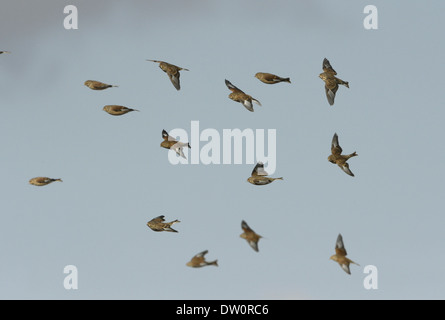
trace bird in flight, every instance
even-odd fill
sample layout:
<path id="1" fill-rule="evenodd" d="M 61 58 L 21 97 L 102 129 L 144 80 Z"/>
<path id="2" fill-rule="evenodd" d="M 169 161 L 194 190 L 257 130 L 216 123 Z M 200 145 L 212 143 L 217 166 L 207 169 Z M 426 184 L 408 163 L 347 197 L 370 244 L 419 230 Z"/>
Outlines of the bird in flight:
<path id="1" fill-rule="evenodd" d="M 245 239 L 252 248 L 257 252 L 259 251 L 258 246 L 259 239 L 263 237 L 257 234 L 249 227 L 247 223 L 243 220 L 241 223 L 241 228 L 242 228 L 244 232 L 239 236 L 244 239 Z"/>
<path id="2" fill-rule="evenodd" d="M 182 68 L 166 62 L 162 61 L 155 60 L 151 60 L 147 59 L 147 61 L 151 61 L 157 63 L 159 63 L 159 67 L 167 74 L 173 85 L 177 90 L 180 90 L 180 71 L 182 70 L 189 71 L 188 69 Z"/>
<path id="3" fill-rule="evenodd" d="M 164 148 L 173 150 L 179 155 L 185 159 L 187 159 L 186 158 L 183 152 L 183 148 L 186 147 L 191 148 L 190 143 L 185 143 L 177 141 L 176 139 L 170 136 L 167 132 L 168 131 L 163 130 L 162 132 L 162 136 L 164 140 L 160 145 L 160 146 Z"/>
<path id="4" fill-rule="evenodd" d="M 254 113 L 253 102 L 260 106 L 262 106 L 260 102 L 236 87 L 230 81 L 226 80 L 225 79 L 225 83 L 228 88 L 233 92 L 229 94 L 229 98 L 233 100 L 234 101 L 241 103 L 246 109 Z"/>
<path id="5" fill-rule="evenodd" d="M 0 51 L 0 54 L 9 54 L 12 52 L 8 51 Z"/>
<path id="6" fill-rule="evenodd" d="M 359 266 L 358 264 L 351 260 L 346 257 L 347 253 L 343 241 L 342 236 L 343 235 L 339 234 L 336 243 L 335 250 L 336 254 L 331 256 L 330 259 L 338 263 L 341 267 L 346 273 L 351 274 L 349 265 L 351 263 L 355 264 Z"/>
<path id="7" fill-rule="evenodd" d="M 334 103 L 335 98 L 339 85 L 343 85 L 349 88 L 349 83 L 338 78 L 334 76 L 337 75 L 336 71 L 332 67 L 328 59 L 324 58 L 322 67 L 324 72 L 318 76 L 325 82 L 325 90 L 328 102 L 332 106 Z"/>
<path id="8" fill-rule="evenodd" d="M 171 227 L 174 223 L 179 223 L 180 221 L 179 220 L 175 220 L 170 222 L 164 222 L 165 220 L 165 216 L 161 215 L 147 222 L 147 226 L 154 231 L 159 232 L 163 231 L 174 232 L 179 232 Z"/>
<path id="9" fill-rule="evenodd" d="M 248 178 L 247 181 L 252 184 L 257 185 L 266 185 L 271 183 L 276 180 L 283 180 L 283 177 L 277 178 L 275 178 L 267 177 L 268 173 L 264 170 L 264 165 L 262 162 L 258 162 L 254 168 L 251 174 L 251 177 Z"/>
<path id="10" fill-rule="evenodd" d="M 37 186 L 44 186 L 56 181 L 62 182 L 62 180 L 60 179 L 54 179 L 46 177 L 36 177 L 29 180 L 29 184 Z"/>
<path id="11" fill-rule="evenodd" d="M 286 82 L 291 83 L 290 78 L 283 78 L 273 74 L 259 72 L 255 74 L 255 77 L 261 81 L 262 82 L 268 84 L 273 84 L 281 82 Z"/>
<path id="12" fill-rule="evenodd" d="M 103 110 L 110 114 L 110 115 L 117 116 L 123 115 L 129 112 L 135 111 L 139 111 L 139 110 L 128 108 L 124 106 L 116 105 L 107 105 L 103 107 Z"/>
<path id="13" fill-rule="evenodd" d="M 119 87 L 116 85 L 112 85 L 108 84 L 93 80 L 88 80 L 84 82 L 84 85 L 88 87 L 93 90 L 103 90 L 112 87 Z"/>
<path id="14" fill-rule="evenodd" d="M 359 155 L 355 152 L 354 152 L 348 155 L 342 155 L 342 151 L 343 151 L 339 144 L 338 139 L 338 135 L 335 133 L 332 140 L 331 145 L 331 155 L 329 155 L 328 160 L 329 161 L 334 164 L 337 164 L 343 171 L 349 175 L 354 177 L 354 175 L 350 169 L 348 164 L 347 161 L 352 157 L 358 156 Z"/>
<path id="15" fill-rule="evenodd" d="M 211 265 L 218 266 L 217 261 L 218 260 L 216 260 L 209 262 L 206 261 L 204 256 L 208 253 L 208 250 L 206 250 L 202 252 L 195 255 L 186 265 L 190 267 L 197 268 Z"/>

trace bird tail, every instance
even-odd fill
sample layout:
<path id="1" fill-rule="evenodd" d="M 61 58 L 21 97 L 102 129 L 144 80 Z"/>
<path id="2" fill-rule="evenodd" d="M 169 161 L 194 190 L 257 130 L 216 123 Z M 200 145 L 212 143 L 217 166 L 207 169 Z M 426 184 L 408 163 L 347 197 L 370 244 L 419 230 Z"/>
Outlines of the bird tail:
<path id="1" fill-rule="evenodd" d="M 58 178 L 60 179 L 51 179 L 54 181 L 64 182 L 61 180 L 63 179 Z"/>
<path id="2" fill-rule="evenodd" d="M 359 264 L 349 259 L 348 260 L 349 262 L 358 266 L 361 266 Z"/>
<path id="3" fill-rule="evenodd" d="M 283 81 L 290 83 L 291 83 L 290 78 L 287 78 L 283 79 Z"/>
<path id="4" fill-rule="evenodd" d="M 210 265 L 218 266 L 218 265 L 217 261 L 219 260 L 216 260 L 211 262 L 207 263 Z"/>
<path id="5" fill-rule="evenodd" d="M 355 152 L 354 152 L 349 156 L 352 157 L 357 156 L 359 155 Z"/>
<path id="6" fill-rule="evenodd" d="M 284 180 L 283 177 L 278 177 L 280 178 L 274 178 L 274 180 Z"/>
<path id="7" fill-rule="evenodd" d="M 348 88 L 349 88 L 349 82 L 345 81 L 344 80 L 342 84 Z"/>
<path id="8" fill-rule="evenodd" d="M 191 148 L 190 143 L 187 144 L 188 148 L 192 149 Z"/>

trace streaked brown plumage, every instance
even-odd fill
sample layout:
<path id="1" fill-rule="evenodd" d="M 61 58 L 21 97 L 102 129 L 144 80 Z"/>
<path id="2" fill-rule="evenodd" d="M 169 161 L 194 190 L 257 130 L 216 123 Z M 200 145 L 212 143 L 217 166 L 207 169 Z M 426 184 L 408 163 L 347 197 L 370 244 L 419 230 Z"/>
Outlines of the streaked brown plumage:
<path id="1" fill-rule="evenodd" d="M 164 140 L 160 145 L 160 146 L 164 148 L 173 150 L 179 155 L 185 159 L 187 159 L 186 158 L 183 152 L 183 148 L 186 147 L 191 148 L 190 143 L 185 143 L 177 141 L 177 140 L 169 135 L 166 130 L 162 130 L 162 136 Z"/>
<path id="2" fill-rule="evenodd" d="M 328 158 L 328 159 L 331 163 L 336 164 L 346 173 L 351 176 L 355 176 L 349 168 L 349 164 L 347 163 L 348 159 L 359 155 L 355 152 L 354 152 L 348 155 L 343 155 L 341 154 L 343 150 L 342 149 L 339 144 L 338 139 L 338 135 L 335 133 L 332 140 L 331 145 L 331 154 Z"/>
<path id="3" fill-rule="evenodd" d="M 163 231 L 174 232 L 179 232 L 172 228 L 170 227 L 175 223 L 179 223 L 180 221 L 179 220 L 175 220 L 170 222 L 164 222 L 165 220 L 165 216 L 161 215 L 147 222 L 147 226 L 153 230 L 154 231 L 159 232 Z"/>
<path id="4" fill-rule="evenodd" d="M 111 85 L 98 81 L 92 80 L 88 80 L 83 84 L 93 90 L 103 90 L 112 87 L 119 87 L 116 85 Z"/>
<path id="5" fill-rule="evenodd" d="M 264 170 L 264 165 L 262 162 L 258 162 L 256 166 L 254 168 L 251 174 L 251 177 L 248 178 L 247 181 L 252 184 L 257 185 L 266 185 L 271 183 L 276 180 L 283 180 L 283 177 L 277 178 L 273 178 L 267 177 L 268 173 Z"/>
<path id="6" fill-rule="evenodd" d="M 351 260 L 346 257 L 347 253 L 343 241 L 342 236 L 343 235 L 339 234 L 336 243 L 335 250 L 336 254 L 331 256 L 330 259 L 338 263 L 341 267 L 346 273 L 351 274 L 349 265 L 351 263 L 355 264 L 359 266 L 358 264 Z"/>
<path id="7" fill-rule="evenodd" d="M 46 177 L 36 177 L 29 180 L 29 184 L 31 184 L 37 186 L 44 186 L 49 184 L 55 181 L 63 182 L 62 181 L 61 179 L 54 179 Z"/>
<path id="8" fill-rule="evenodd" d="M 180 90 L 180 71 L 182 70 L 189 71 L 189 70 L 163 61 L 153 60 L 146 59 L 148 60 L 146 61 L 151 61 L 157 63 L 159 63 L 159 67 L 166 73 L 174 86 L 177 90 Z"/>
<path id="9" fill-rule="evenodd" d="M 258 246 L 258 241 L 263 237 L 259 235 L 254 232 L 247 224 L 244 220 L 241 222 L 241 226 L 244 232 L 239 236 L 244 239 L 248 242 L 248 243 L 254 250 L 258 252 L 259 251 Z"/>
<path id="10" fill-rule="evenodd" d="M 254 113 L 253 102 L 261 106 L 260 102 L 236 87 L 230 81 L 226 80 L 225 81 L 226 86 L 233 92 L 228 97 L 234 101 L 241 103 L 246 109 Z"/>
<path id="11" fill-rule="evenodd" d="M 124 106 L 116 105 L 107 105 L 103 107 L 103 110 L 110 114 L 111 115 L 115 116 L 119 116 L 125 114 L 129 112 L 135 111 L 139 111 L 139 110 L 128 108 Z"/>
<path id="12" fill-rule="evenodd" d="M 338 87 L 339 85 L 343 85 L 349 88 L 349 83 L 338 78 L 334 76 L 337 75 L 336 71 L 331 66 L 329 61 L 325 58 L 323 61 L 323 63 L 322 67 L 324 72 L 319 75 L 319 76 L 325 83 L 325 90 L 328 101 L 330 105 L 333 105 Z"/>
<path id="13" fill-rule="evenodd" d="M 273 84 L 281 82 L 286 82 L 291 83 L 290 78 L 283 78 L 273 74 L 260 72 L 255 74 L 255 77 L 261 81 L 262 82 L 268 84 Z"/>
<path id="14" fill-rule="evenodd" d="M 210 261 L 212 262 L 207 262 L 204 257 L 208 252 L 208 250 L 206 250 L 202 252 L 195 255 L 186 265 L 190 267 L 197 268 L 211 265 L 218 266 L 217 261 L 218 260 Z"/>

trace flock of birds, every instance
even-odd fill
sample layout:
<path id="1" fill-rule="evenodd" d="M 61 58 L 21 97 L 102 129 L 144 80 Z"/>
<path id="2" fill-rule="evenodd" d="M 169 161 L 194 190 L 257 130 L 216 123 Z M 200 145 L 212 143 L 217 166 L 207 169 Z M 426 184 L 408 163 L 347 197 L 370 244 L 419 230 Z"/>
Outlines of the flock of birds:
<path id="1" fill-rule="evenodd" d="M 329 61 L 325 58 L 322 65 L 323 72 L 318 76 L 325 82 L 325 91 L 328 102 L 331 107 L 334 103 L 336 94 L 340 84 L 349 88 L 349 83 L 336 77 L 337 73 L 332 67 Z M 347 175 L 354 176 L 347 162 L 351 157 L 357 156 L 356 152 L 346 155 L 342 154 L 343 151 L 339 144 L 338 136 L 335 132 L 331 144 L 331 154 L 328 158 L 328 161 L 339 166 Z M 235 86 L 229 81 L 225 79 L 225 84 L 231 92 L 228 97 L 232 100 L 241 103 L 248 111 L 254 112 L 253 104 L 261 105 L 260 101 L 247 94 Z M 346 257 L 347 253 L 343 241 L 342 235 L 339 234 L 336 241 L 335 248 L 335 254 L 329 258 L 338 263 L 345 272 L 350 274 L 350 264 L 358 264 Z M 266 185 L 271 183 L 276 180 L 283 180 L 283 178 L 270 178 L 265 170 L 263 162 L 258 162 L 247 181 L 254 185 Z M 184 147 L 192 148 L 189 143 L 177 141 L 174 137 L 170 136 L 166 130 L 162 130 L 162 140 L 160 147 L 175 151 L 177 155 L 185 158 L 183 151 Z M 184 70 L 188 70 L 163 61 L 153 60 L 146 60 L 159 63 L 159 67 L 167 74 L 171 82 L 176 89 L 180 91 L 180 71 Z M 177 232 L 171 225 L 181 222 L 177 220 L 169 222 L 165 222 L 165 216 L 161 215 L 147 222 L 147 226 L 152 230 L 158 232 Z M 246 240 L 253 250 L 258 251 L 258 242 L 262 237 L 250 228 L 247 223 L 243 219 L 241 226 L 243 233 L 239 236 Z M 217 260 L 209 261 L 205 259 L 208 249 L 192 257 L 190 261 L 186 263 L 187 266 L 196 268 L 213 265 L 218 266 Z M 290 78 L 285 78 L 272 74 L 259 72 L 254 76 L 260 81 L 267 84 L 276 84 L 282 82 L 291 83 Z M 102 109 L 109 114 L 115 116 L 121 116 L 129 112 L 138 111 L 121 105 L 106 105 Z M 93 80 L 87 80 L 83 84 L 93 90 L 104 90 L 116 86 Z M 45 186 L 56 181 L 62 182 L 62 180 L 45 177 L 36 177 L 29 180 L 30 184 L 36 186 Z M 0 54 L 12 53 L 8 51 L 0 51 Z"/>

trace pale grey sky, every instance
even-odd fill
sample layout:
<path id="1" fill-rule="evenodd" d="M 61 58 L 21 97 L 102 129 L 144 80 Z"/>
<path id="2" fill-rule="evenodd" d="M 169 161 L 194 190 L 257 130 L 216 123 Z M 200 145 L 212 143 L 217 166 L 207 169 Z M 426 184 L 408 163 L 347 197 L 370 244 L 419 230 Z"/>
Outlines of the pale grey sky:
<path id="1" fill-rule="evenodd" d="M 445 46 L 443 39 L 445 3 L 438 1 L 336 1 L 197 0 L 147 1 L 42 1 L 2 0 L 0 14 L 0 50 L 9 50 L 13 54 L 0 56 L 0 124 L 2 168 L 0 242 L 0 299 L 444 299 L 445 233 L 443 186 L 445 154 L 442 97 Z M 285 179 L 260 188 L 246 182 L 253 165 L 170 165 L 167 150 L 160 148 L 161 130 L 183 129 L 190 132 L 191 121 L 199 121 L 201 130 L 212 127 L 222 134 L 224 129 L 277 129 L 276 176 Z M 318 77 L 324 57 L 328 58 L 341 79 L 349 81 L 350 88 L 340 87 L 333 107 L 328 105 L 322 80 Z M 327 161 L 332 137 L 335 131 L 346 154 L 355 151 L 360 155 L 349 161 L 354 178 Z M 225 78 L 263 103 L 252 113 L 229 98 Z M 349 257 L 361 266 L 351 265 L 351 276 L 330 260 L 338 233 L 342 234 Z M 181 72 L 181 91 L 176 91 L 165 73 L 147 59 L 163 60 L 191 70 Z M 155 233 L 146 226 L 147 221 L 159 215 L 182 221 L 174 226 L 178 233 Z M 193 255 L 207 249 L 209 260 L 218 259 L 219 266 L 194 269 L 184 266 Z M 254 252 L 240 236 L 243 219 L 260 235 L 259 252 Z M 291 78 L 292 84 L 265 85 L 253 77 L 259 70 Z M 63 8 L 70 3 L 79 10 L 79 30 L 65 30 Z M 365 30 L 363 8 L 370 3 L 378 8 L 379 30 Z M 369 264 L 378 267 L 378 290 L 365 290 L 363 268 Z M 79 290 L 64 290 L 64 266 L 77 266 Z M 141 111 L 114 118 L 101 110 L 106 104 L 121 104 Z M 103 91 L 93 91 L 82 85 L 88 78 L 120 86 Z M 65 181 L 38 188 L 27 183 L 34 176 L 61 178 Z"/>

